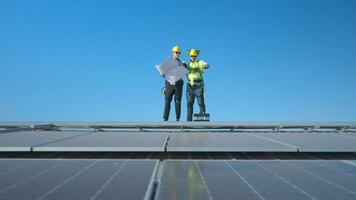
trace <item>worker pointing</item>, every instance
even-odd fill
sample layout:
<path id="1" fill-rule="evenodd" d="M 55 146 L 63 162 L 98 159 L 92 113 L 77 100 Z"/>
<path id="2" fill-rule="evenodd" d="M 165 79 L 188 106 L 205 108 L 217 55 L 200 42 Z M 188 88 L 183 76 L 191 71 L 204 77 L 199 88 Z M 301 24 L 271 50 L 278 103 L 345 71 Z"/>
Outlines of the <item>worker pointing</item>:
<path id="1" fill-rule="evenodd" d="M 203 74 L 204 70 L 209 68 L 209 64 L 202 60 L 198 60 L 197 57 L 198 56 L 200 51 L 197 49 L 190 49 L 188 53 L 190 58 L 190 61 L 187 67 L 189 71 L 187 75 L 187 77 L 188 81 L 186 94 L 187 98 L 187 121 L 192 121 L 193 111 L 193 107 L 195 98 L 197 98 L 198 103 L 200 110 L 200 114 L 205 114 L 204 90 L 204 85 Z"/>

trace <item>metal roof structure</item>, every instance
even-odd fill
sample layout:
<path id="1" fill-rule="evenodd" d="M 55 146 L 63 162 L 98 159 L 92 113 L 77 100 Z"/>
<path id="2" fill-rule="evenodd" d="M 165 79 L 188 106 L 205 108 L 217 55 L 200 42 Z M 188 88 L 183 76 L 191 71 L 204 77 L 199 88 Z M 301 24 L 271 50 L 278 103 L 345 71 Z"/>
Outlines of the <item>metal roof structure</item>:
<path id="1" fill-rule="evenodd" d="M 356 123 L 352 122 L 293 123 L 207 122 L 0 122 L 0 199 L 165 199 L 310 199 L 356 199 Z"/>
<path id="2" fill-rule="evenodd" d="M 104 122 L 68 121 L 70 122 L 62 121 L 32 122 L 13 122 L 0 122 L 0 128 L 9 129 L 25 129 L 29 130 L 38 129 L 43 129 L 54 130 L 64 128 L 84 128 L 97 130 L 104 129 L 142 129 L 179 129 L 183 130 L 196 129 L 216 129 L 220 130 L 225 129 L 231 130 L 266 129 L 270 129 L 276 132 L 291 129 L 301 129 L 310 132 L 316 129 L 323 129 L 339 131 L 356 131 L 356 122 L 297 122 L 299 123 L 291 122 Z"/>

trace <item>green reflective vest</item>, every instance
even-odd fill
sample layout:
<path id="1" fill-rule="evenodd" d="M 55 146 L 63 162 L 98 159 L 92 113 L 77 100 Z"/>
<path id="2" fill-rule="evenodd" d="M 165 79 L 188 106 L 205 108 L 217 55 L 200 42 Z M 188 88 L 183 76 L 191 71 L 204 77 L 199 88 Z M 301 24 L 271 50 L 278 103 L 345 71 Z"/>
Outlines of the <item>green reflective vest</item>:
<path id="1" fill-rule="evenodd" d="M 194 85 L 194 81 L 197 80 L 203 80 L 203 71 L 208 68 L 208 64 L 204 61 L 200 60 L 197 60 L 193 62 L 189 62 L 189 63 L 187 67 L 188 71 L 189 71 L 187 75 L 188 83 L 192 86 Z"/>

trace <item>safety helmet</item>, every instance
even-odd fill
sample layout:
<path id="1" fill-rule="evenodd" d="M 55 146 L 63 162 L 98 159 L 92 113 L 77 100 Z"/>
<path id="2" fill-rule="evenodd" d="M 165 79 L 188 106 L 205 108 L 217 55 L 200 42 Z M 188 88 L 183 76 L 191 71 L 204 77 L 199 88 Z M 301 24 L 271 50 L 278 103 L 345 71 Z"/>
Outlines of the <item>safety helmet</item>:
<path id="1" fill-rule="evenodd" d="M 190 49 L 188 53 L 190 57 L 191 56 L 198 56 L 200 51 L 197 49 L 191 48 L 193 49 Z"/>
<path id="2" fill-rule="evenodd" d="M 173 47 L 172 50 L 174 52 L 180 52 L 180 47 L 177 45 Z"/>

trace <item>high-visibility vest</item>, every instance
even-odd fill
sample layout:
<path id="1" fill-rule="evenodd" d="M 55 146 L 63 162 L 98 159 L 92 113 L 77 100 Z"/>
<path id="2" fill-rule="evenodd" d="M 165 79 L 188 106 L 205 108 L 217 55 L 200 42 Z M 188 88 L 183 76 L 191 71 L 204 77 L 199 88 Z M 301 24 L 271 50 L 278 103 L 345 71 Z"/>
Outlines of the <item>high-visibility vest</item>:
<path id="1" fill-rule="evenodd" d="M 204 61 L 200 60 L 197 60 L 193 62 L 189 62 L 188 67 L 188 71 L 187 78 L 190 85 L 193 86 L 195 80 L 203 80 L 203 71 L 207 65 L 208 64 Z M 196 71 L 197 68 L 199 68 L 199 71 Z"/>

